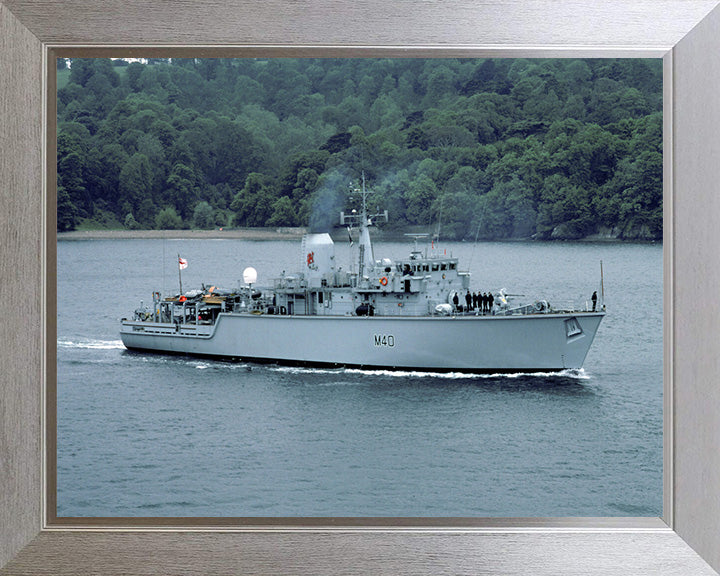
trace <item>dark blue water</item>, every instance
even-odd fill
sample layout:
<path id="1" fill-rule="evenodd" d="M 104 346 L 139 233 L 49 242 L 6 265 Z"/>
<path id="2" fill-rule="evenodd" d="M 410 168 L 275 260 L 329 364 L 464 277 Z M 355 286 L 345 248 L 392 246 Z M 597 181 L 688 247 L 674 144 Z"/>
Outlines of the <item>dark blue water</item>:
<path id="1" fill-rule="evenodd" d="M 555 302 L 586 300 L 599 286 L 599 262 L 603 259 L 607 313 L 582 372 L 551 375 L 484 376 L 352 370 L 314 370 L 125 352 L 118 336 L 119 318 L 130 315 L 142 299 L 149 302 L 153 290 L 177 291 L 177 253 L 190 261 L 182 280 L 186 290 L 204 283 L 233 288 L 248 264 L 257 268 L 261 285 L 284 270 L 295 271 L 301 263 L 298 243 L 282 241 L 256 242 L 233 240 L 91 240 L 58 242 L 58 516 L 659 516 L 662 512 L 662 249 L 660 245 L 521 243 L 447 244 L 447 250 L 470 265 L 475 290 L 502 289 Z M 406 255 L 409 245 L 376 245 L 376 257 Z M 340 264 L 349 259 L 347 244 L 336 247 Z"/>

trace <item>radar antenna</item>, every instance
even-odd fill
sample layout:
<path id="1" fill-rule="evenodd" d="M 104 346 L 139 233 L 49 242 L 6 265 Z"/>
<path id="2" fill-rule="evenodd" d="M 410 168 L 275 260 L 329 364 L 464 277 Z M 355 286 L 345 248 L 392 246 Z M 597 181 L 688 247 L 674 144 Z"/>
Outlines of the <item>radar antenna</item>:
<path id="1" fill-rule="evenodd" d="M 361 187 L 354 187 L 351 183 L 350 188 L 351 194 L 359 194 L 362 201 L 361 210 L 359 214 L 354 210 L 349 214 L 342 212 L 340 214 L 340 224 L 351 228 L 355 225 L 360 227 L 365 226 L 370 226 L 378 219 L 383 219 L 386 223 L 388 220 L 388 211 L 378 212 L 374 214 L 369 214 L 367 208 L 367 198 L 372 192 L 366 189 L 365 176 L 364 171 L 362 173 L 362 183 Z"/>
<path id="2" fill-rule="evenodd" d="M 413 239 L 414 243 L 413 249 L 411 253 L 411 258 L 415 259 L 423 253 L 419 250 L 418 245 L 418 240 L 422 238 L 426 238 L 430 235 L 427 233 L 405 233 L 404 235 Z M 427 256 L 427 249 L 426 251 L 426 258 Z"/>

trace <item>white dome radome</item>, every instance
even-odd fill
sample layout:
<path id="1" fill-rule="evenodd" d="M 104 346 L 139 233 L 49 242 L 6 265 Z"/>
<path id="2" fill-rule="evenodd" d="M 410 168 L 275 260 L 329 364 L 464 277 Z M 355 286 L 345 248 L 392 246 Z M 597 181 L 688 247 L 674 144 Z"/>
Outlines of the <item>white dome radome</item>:
<path id="1" fill-rule="evenodd" d="M 252 284 L 256 283 L 257 279 L 257 272 L 255 268 L 251 267 L 246 267 L 243 272 L 243 280 L 245 284 Z"/>

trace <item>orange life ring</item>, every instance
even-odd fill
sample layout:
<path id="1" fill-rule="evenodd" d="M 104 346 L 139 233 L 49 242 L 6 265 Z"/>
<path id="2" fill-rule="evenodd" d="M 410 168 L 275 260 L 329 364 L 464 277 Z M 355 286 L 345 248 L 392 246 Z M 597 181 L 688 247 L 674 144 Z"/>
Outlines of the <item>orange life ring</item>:
<path id="1" fill-rule="evenodd" d="M 382 286 L 386 286 L 388 283 L 388 278 L 384 276 L 380 279 L 380 283 Z"/>

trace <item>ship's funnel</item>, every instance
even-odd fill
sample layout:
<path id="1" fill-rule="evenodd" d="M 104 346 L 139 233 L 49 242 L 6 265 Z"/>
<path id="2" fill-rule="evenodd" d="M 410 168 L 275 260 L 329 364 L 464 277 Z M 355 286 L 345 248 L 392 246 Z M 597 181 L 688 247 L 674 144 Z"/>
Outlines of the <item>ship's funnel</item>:
<path id="1" fill-rule="evenodd" d="M 243 272 L 243 279 L 244 283 L 250 285 L 256 283 L 257 279 L 257 270 L 252 267 L 246 267 Z"/>
<path id="2" fill-rule="evenodd" d="M 322 280 L 327 279 L 335 270 L 335 263 L 334 244 L 329 234 L 324 233 L 322 234 L 309 234 L 305 237 L 303 245 L 304 249 L 303 257 L 304 267 L 304 272 L 310 287 L 318 287 L 322 285 Z"/>

